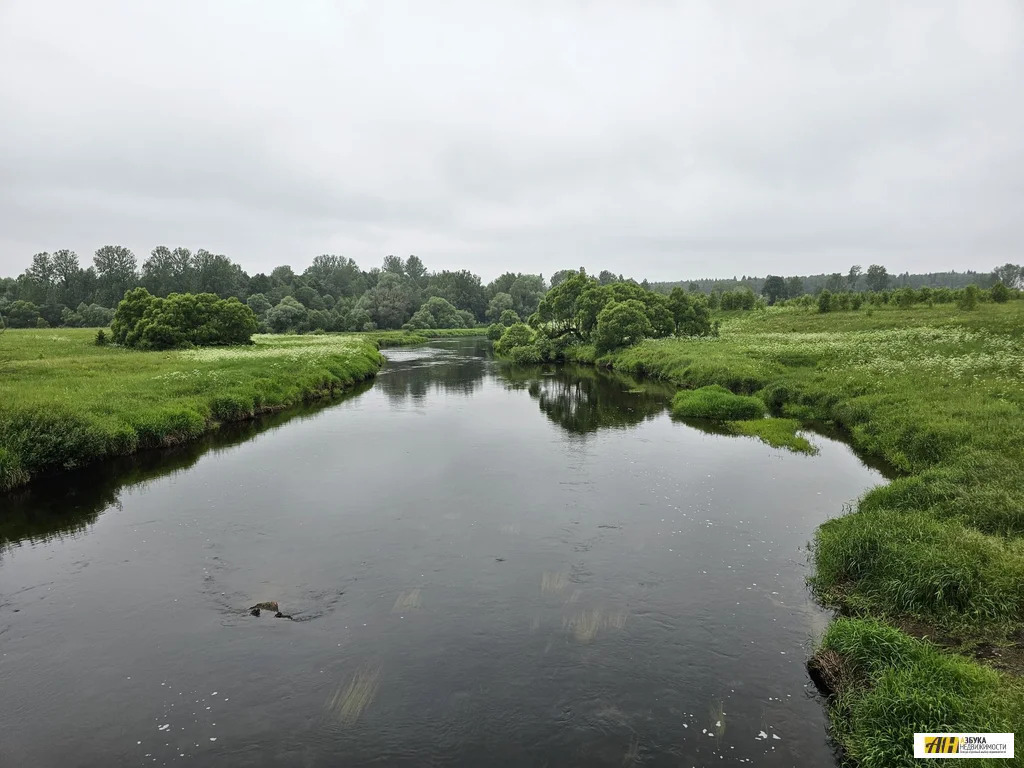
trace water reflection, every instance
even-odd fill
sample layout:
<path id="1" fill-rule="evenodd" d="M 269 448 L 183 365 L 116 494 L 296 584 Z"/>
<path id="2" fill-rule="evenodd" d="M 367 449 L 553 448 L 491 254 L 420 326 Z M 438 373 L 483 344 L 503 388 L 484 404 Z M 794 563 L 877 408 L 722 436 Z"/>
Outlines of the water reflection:
<path id="1" fill-rule="evenodd" d="M 305 405 L 280 413 L 271 414 L 246 422 L 224 425 L 216 432 L 196 441 L 163 449 L 152 450 L 93 464 L 87 467 L 62 473 L 56 478 L 42 478 L 1 498 L 3 513 L 0 517 L 0 555 L 16 546 L 78 536 L 89 528 L 103 510 L 120 507 L 120 495 L 127 489 L 141 487 L 154 480 L 188 470 L 206 454 L 224 451 L 247 441 L 261 433 L 278 428 L 289 422 L 312 418 L 325 407 L 359 395 L 373 386 L 372 382 L 365 382 L 326 403 Z"/>
<path id="2" fill-rule="evenodd" d="M 397 405 L 409 401 L 416 405 L 424 405 L 430 393 L 443 393 L 467 396 L 474 394 L 483 382 L 491 363 L 491 343 L 483 337 L 436 342 L 428 348 L 387 349 L 388 365 L 377 376 L 376 387 L 385 394 L 390 402 Z"/>
<path id="3" fill-rule="evenodd" d="M 668 405 L 671 390 L 663 386 L 647 383 L 643 385 L 627 376 L 587 366 L 566 365 L 562 366 L 536 366 L 530 367 L 502 366 L 499 373 L 512 389 L 524 389 L 537 400 L 541 411 L 549 419 L 573 435 L 586 435 L 602 429 L 633 427 L 662 413 Z"/>

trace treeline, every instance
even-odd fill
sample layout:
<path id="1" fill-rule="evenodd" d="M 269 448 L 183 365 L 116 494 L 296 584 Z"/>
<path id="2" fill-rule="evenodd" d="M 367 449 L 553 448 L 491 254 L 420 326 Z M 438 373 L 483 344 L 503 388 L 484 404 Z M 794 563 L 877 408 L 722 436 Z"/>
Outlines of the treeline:
<path id="1" fill-rule="evenodd" d="M 259 329 L 265 332 L 344 331 L 408 328 L 462 328 L 496 320 L 508 309 L 523 318 L 535 312 L 547 288 L 542 275 L 507 273 L 486 285 L 469 270 L 430 272 L 418 257 L 385 257 L 382 266 L 362 271 L 353 259 L 334 255 L 320 255 L 300 274 L 286 264 L 251 276 L 226 256 L 199 249 L 156 247 L 140 266 L 134 252 L 122 246 L 104 246 L 95 252 L 92 265 L 83 268 L 75 252 L 67 250 L 33 255 L 31 266 L 16 278 L 0 278 L 0 316 L 9 327 L 85 326 L 100 327 L 110 325 L 115 308 L 127 291 L 141 287 L 160 299 L 173 294 L 213 294 L 222 299 L 235 298 L 251 307 L 259 319 Z"/>
<path id="2" fill-rule="evenodd" d="M 260 332 L 352 331 L 407 328 L 462 328 L 501 321 L 504 327 L 533 316 L 548 288 L 542 275 L 507 272 L 488 284 L 467 270 L 430 272 L 418 257 L 386 257 L 380 267 L 363 270 L 350 258 L 330 254 L 317 256 L 301 274 L 284 264 L 267 273 L 249 274 L 227 256 L 200 249 L 157 247 L 141 264 L 131 249 L 111 244 L 97 249 L 89 266 L 83 267 L 74 251 L 62 250 L 33 255 L 30 266 L 16 278 L 0 278 L 0 321 L 11 327 L 106 327 L 112 320 L 115 306 L 127 292 L 140 286 L 161 299 L 173 294 L 212 294 L 222 299 L 237 298 L 256 313 Z M 706 295 L 709 309 L 752 309 L 761 304 L 816 301 L 822 293 L 848 297 L 836 299 L 839 309 L 868 301 L 886 303 L 896 294 L 908 301 L 906 290 L 919 291 L 922 303 L 958 300 L 954 293 L 974 284 L 983 289 L 1002 284 L 1014 294 L 1024 282 L 1022 267 L 1009 263 L 988 273 L 973 272 L 890 275 L 884 266 L 875 264 L 864 270 L 856 264 L 845 274 L 706 280 L 671 283 L 638 282 L 605 270 L 590 278 L 599 287 L 628 284 L 668 297 L 675 290 Z M 552 289 L 581 272 L 567 269 L 554 272 L 549 283 Z"/>
<path id="3" fill-rule="evenodd" d="M 935 288 L 961 289 L 971 285 L 988 288 L 1000 281 L 1009 288 L 1020 288 L 1024 282 L 1024 274 L 1020 265 L 1006 264 L 989 272 L 957 271 L 914 274 L 907 272 L 896 275 L 890 274 L 885 266 L 874 264 L 865 270 L 859 265 L 853 265 L 848 272 L 784 277 L 769 275 L 761 277 L 743 275 L 729 279 L 703 279 L 684 281 L 650 283 L 652 290 L 667 294 L 675 287 L 681 287 L 689 291 L 708 294 L 747 289 L 756 295 L 774 295 L 779 298 L 794 298 L 807 294 L 817 295 L 825 289 L 832 293 L 869 291 L 876 292 L 907 287 L 917 289 L 924 287 Z M 784 288 L 779 287 L 778 280 L 783 280 Z"/>

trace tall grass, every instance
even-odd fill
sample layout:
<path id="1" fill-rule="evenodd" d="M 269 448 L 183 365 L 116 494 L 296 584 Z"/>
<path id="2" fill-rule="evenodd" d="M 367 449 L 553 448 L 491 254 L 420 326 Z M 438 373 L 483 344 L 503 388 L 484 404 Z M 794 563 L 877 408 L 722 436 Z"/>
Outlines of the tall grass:
<path id="1" fill-rule="evenodd" d="M 823 665 L 833 658 L 831 684 L 838 684 L 838 692 L 829 703 L 834 724 L 833 735 L 848 762 L 867 768 L 910 768 L 922 762 L 913 758 L 912 747 L 914 732 L 1021 732 L 1024 692 L 1019 679 L 1012 679 L 958 656 L 941 652 L 938 648 L 878 622 L 843 618 L 833 623 L 825 634 L 815 661 Z M 985 766 L 1024 764 L 1018 747 L 1014 761 L 979 759 L 957 764 Z"/>
<path id="2" fill-rule="evenodd" d="M 252 346 L 147 352 L 93 344 L 95 331 L 86 329 L 33 330 L 8 330 L 0 340 L 3 374 L 0 378 L 0 491 L 15 487 L 46 471 L 79 466 L 108 456 L 125 455 L 144 448 L 175 444 L 195 438 L 225 422 L 237 421 L 331 395 L 374 375 L 383 361 L 374 342 L 362 336 L 256 336 Z"/>

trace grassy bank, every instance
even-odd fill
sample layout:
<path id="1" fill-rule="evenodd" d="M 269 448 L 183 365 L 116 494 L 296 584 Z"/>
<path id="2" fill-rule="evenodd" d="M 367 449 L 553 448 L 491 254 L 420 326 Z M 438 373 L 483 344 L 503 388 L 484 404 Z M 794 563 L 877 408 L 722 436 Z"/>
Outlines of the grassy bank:
<path id="1" fill-rule="evenodd" d="M 226 422 L 238 421 L 332 395 L 374 375 L 383 362 L 374 340 L 361 335 L 256 336 L 252 346 L 148 352 L 93 345 L 96 329 L 11 330 L 0 336 L 0 491 L 13 488 L 44 472 L 86 464 L 99 459 L 192 440 Z"/>
<path id="2" fill-rule="evenodd" d="M 820 598 L 852 618 L 828 635 L 824 646 L 847 659 L 874 658 L 870 672 L 840 678 L 835 734 L 851 759 L 865 766 L 911 765 L 909 734 L 914 731 L 987 730 L 1024 732 L 1024 708 L 991 708 L 992 697 L 1020 701 L 1020 661 L 1024 651 L 1024 391 L 1024 302 L 982 305 L 971 313 L 944 306 L 821 314 L 792 308 L 723 316 L 720 338 L 650 340 L 599 359 L 588 347 L 575 350 L 576 358 L 666 380 L 688 390 L 719 384 L 737 394 L 758 396 L 774 413 L 796 420 L 830 422 L 846 433 L 858 452 L 886 461 L 899 477 L 867 493 L 851 513 L 826 522 L 815 535 L 813 587 Z M 991 672 L 974 661 L 896 633 L 916 655 L 881 653 L 872 619 L 938 638 L 968 655 L 986 656 L 1001 672 Z M 896 685 L 901 689 L 900 706 L 884 707 Z"/>
<path id="3" fill-rule="evenodd" d="M 375 331 L 358 334 L 343 334 L 347 335 L 361 335 L 374 340 L 380 348 L 400 346 L 410 346 L 425 343 L 431 340 L 449 338 L 482 337 L 486 335 L 486 328 L 457 328 L 455 329 L 423 329 L 412 331 L 397 330 Z"/>

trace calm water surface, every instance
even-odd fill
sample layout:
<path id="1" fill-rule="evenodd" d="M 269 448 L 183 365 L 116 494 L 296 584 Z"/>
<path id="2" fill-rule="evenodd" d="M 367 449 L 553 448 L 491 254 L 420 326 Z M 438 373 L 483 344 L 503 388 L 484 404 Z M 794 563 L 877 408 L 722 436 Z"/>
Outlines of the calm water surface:
<path id="1" fill-rule="evenodd" d="M 587 369 L 515 369 L 491 360 L 483 340 L 460 340 L 388 352 L 389 363 L 375 383 L 330 406 L 247 426 L 199 444 L 67 475 L 0 502 L 0 766 L 214 765 L 219 766 L 588 766 L 834 766 L 824 714 L 803 667 L 809 648 L 828 620 L 806 592 L 807 544 L 816 526 L 882 478 L 839 443 L 818 437 L 819 456 L 796 456 L 748 439 L 708 434 L 668 418 L 667 392 Z M 273 599 L 294 619 L 249 616 L 247 606 Z"/>

